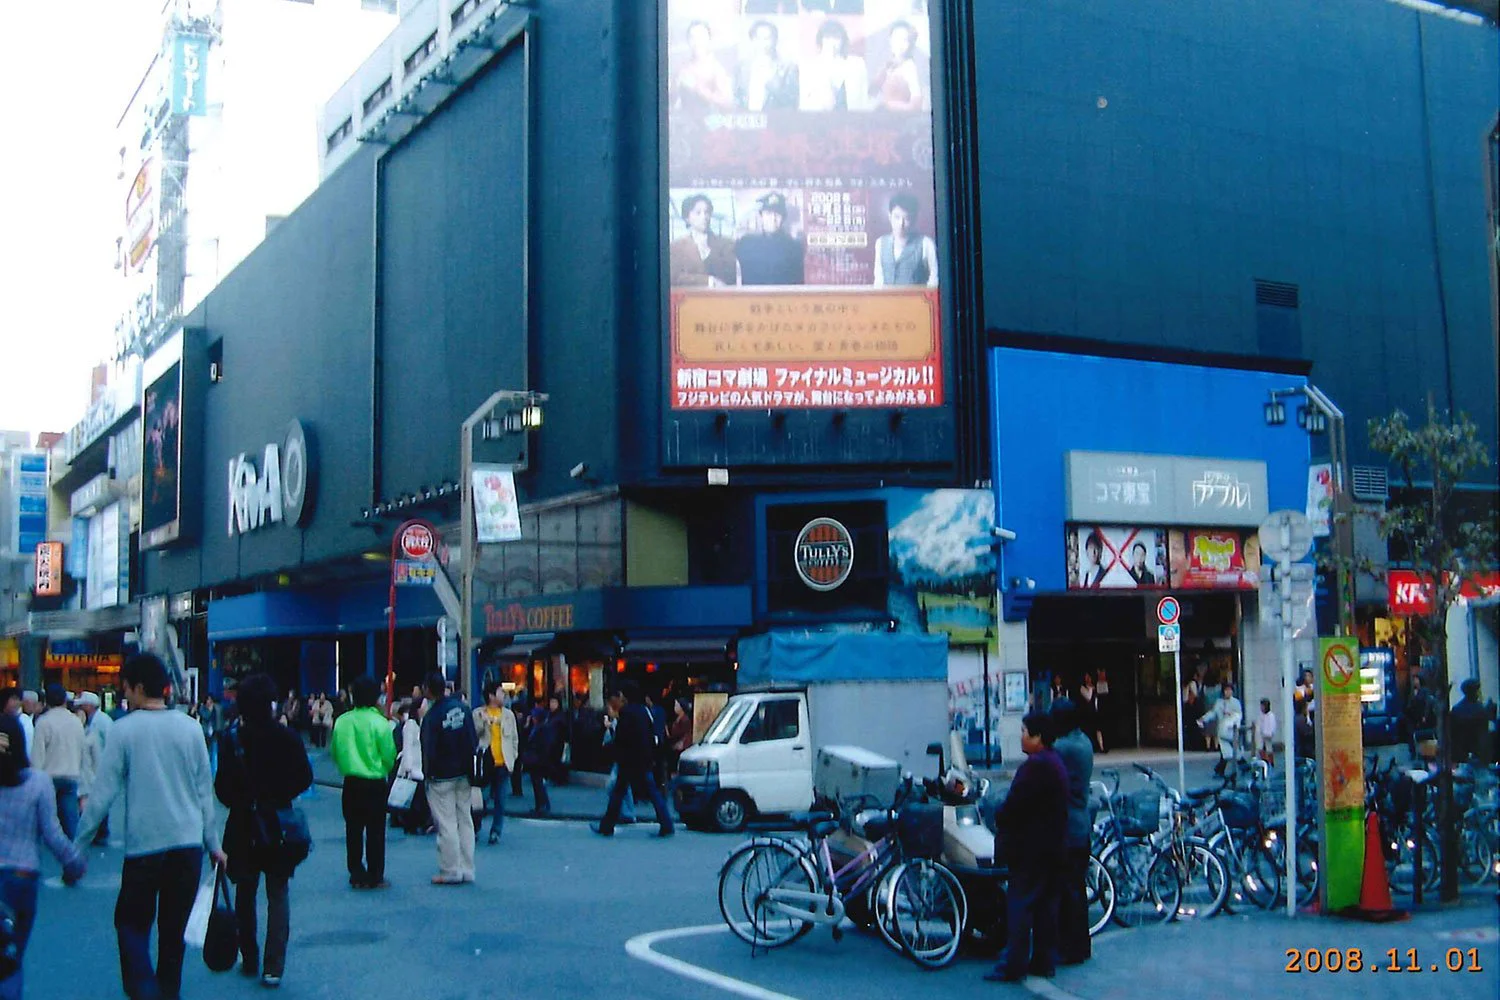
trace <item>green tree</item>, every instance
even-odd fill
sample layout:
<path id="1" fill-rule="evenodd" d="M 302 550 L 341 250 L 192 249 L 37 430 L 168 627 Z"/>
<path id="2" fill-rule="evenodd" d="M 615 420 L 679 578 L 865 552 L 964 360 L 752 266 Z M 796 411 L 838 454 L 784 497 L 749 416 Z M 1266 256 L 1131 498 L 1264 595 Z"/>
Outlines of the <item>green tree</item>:
<path id="1" fill-rule="evenodd" d="M 1453 805 L 1451 732 L 1448 709 L 1451 697 L 1447 648 L 1447 617 L 1466 583 L 1496 566 L 1497 536 L 1493 520 L 1474 520 L 1460 508 L 1458 487 L 1492 462 L 1473 422 L 1462 412 L 1455 417 L 1437 409 L 1429 399 L 1425 424 L 1416 427 L 1402 410 L 1368 423 L 1371 448 L 1389 459 L 1396 481 L 1405 488 L 1379 518 L 1379 534 L 1393 546 L 1394 555 L 1403 556 L 1429 591 L 1428 614 L 1412 620 L 1418 641 L 1436 659 L 1436 673 L 1431 679 L 1441 699 L 1441 775 L 1438 807 L 1441 866 L 1440 898 L 1447 902 L 1458 897 L 1459 819 Z"/>

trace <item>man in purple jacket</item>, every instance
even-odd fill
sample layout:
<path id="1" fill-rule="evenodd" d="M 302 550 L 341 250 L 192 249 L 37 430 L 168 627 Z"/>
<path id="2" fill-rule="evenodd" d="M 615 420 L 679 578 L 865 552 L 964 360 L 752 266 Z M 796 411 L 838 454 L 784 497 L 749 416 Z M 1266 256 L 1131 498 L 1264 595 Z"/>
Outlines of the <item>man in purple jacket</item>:
<path id="1" fill-rule="evenodd" d="M 989 981 L 1018 982 L 1028 974 L 1049 977 L 1054 976 L 1058 910 L 1065 859 L 1068 783 L 1065 766 L 1053 747 L 1053 725 L 1046 714 L 1032 713 L 1023 718 L 1022 747 L 1029 757 L 1019 767 L 1007 796 L 995 813 L 997 859 L 1008 865 L 1007 912 L 1007 946 L 999 962 L 984 978 Z"/>

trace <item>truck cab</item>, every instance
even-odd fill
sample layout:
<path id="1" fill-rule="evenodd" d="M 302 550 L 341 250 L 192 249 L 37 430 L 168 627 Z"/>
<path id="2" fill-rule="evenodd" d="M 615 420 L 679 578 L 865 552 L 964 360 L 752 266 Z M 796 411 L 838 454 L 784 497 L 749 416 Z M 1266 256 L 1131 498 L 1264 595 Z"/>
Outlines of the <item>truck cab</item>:
<path id="1" fill-rule="evenodd" d="M 683 753 L 673 794 L 678 812 L 688 822 L 704 823 L 725 831 L 738 831 L 756 814 L 785 814 L 810 807 L 813 800 L 812 773 L 813 750 L 806 693 L 798 691 L 737 694 L 730 698 L 701 741 Z"/>

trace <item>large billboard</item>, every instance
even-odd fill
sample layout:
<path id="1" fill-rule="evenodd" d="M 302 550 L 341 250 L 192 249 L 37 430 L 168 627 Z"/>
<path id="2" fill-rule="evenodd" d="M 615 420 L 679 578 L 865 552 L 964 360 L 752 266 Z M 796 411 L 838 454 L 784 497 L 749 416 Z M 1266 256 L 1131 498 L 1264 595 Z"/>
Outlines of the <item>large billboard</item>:
<path id="1" fill-rule="evenodd" d="M 939 407 L 944 401 L 939 285 L 945 271 L 934 236 L 937 219 L 931 79 L 934 38 L 926 0 L 667 0 L 663 67 L 667 125 L 663 243 L 668 286 L 669 399 L 672 410 L 772 410 Z"/>
<path id="2" fill-rule="evenodd" d="M 176 541 L 181 532 L 181 473 L 182 363 L 179 359 L 146 386 L 143 399 L 143 462 L 141 549 L 153 548 Z"/>

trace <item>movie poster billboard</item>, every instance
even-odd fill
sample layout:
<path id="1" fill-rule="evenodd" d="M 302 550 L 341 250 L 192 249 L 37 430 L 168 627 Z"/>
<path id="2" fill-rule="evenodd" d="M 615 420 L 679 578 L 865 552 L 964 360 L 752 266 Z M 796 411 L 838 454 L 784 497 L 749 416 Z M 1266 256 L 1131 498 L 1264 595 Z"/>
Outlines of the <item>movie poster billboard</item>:
<path id="1" fill-rule="evenodd" d="M 1114 589 L 1165 589 L 1168 585 L 1168 533 L 1164 528 L 1133 526 L 1071 525 L 1066 527 L 1067 588 L 1087 590 Z"/>
<path id="2" fill-rule="evenodd" d="M 938 218 L 934 169 L 932 94 L 933 21 L 924 0 L 667 0 L 663 67 L 667 128 L 663 237 L 668 285 L 670 408 L 677 410 L 789 410 L 818 408 L 935 407 L 944 403 L 939 288 L 945 270 L 934 236 Z"/>
<path id="3" fill-rule="evenodd" d="M 181 492 L 181 429 L 182 363 L 179 359 L 146 386 L 143 395 L 143 464 L 141 548 L 146 549 L 169 544 L 180 536 Z"/>
<path id="4" fill-rule="evenodd" d="M 1258 532 L 1228 528 L 1224 529 L 1172 529 L 1169 534 L 1171 586 L 1182 589 L 1218 589 L 1253 590 L 1259 586 L 1261 569 L 1260 542 Z"/>

